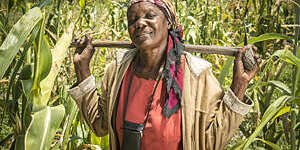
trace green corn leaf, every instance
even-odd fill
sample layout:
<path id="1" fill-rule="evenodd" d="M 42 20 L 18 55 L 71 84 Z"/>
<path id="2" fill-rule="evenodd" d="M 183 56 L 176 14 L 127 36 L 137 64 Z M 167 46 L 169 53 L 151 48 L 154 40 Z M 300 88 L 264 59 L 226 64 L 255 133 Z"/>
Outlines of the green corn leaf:
<path id="1" fill-rule="evenodd" d="M 276 33 L 268 33 L 261 35 L 257 37 L 253 37 L 248 40 L 248 44 L 253 44 L 259 42 L 265 41 L 267 40 L 282 39 L 291 40 L 291 38 L 285 35 L 280 34 Z M 237 46 L 244 46 L 244 43 L 241 43 Z"/>
<path id="2" fill-rule="evenodd" d="M 271 56 L 273 57 L 277 56 L 278 57 L 282 60 L 290 64 L 295 65 L 295 66 L 300 68 L 300 58 L 296 57 L 291 51 L 287 50 L 278 50 Z"/>
<path id="3" fill-rule="evenodd" d="M 61 65 L 63 65 L 63 62 L 64 60 L 67 56 L 67 52 L 69 48 L 72 39 L 72 35 L 74 28 L 74 24 L 71 24 L 64 34 L 62 36 L 58 41 L 54 48 L 53 50 L 52 48 L 52 54 L 54 54 L 50 57 L 53 57 L 52 67 L 51 70 L 49 69 L 50 72 L 45 79 L 40 82 L 41 93 L 41 97 L 44 99 L 41 102 L 41 104 L 45 105 L 48 103 L 54 83 L 58 74 L 60 70 Z M 51 64 L 48 65 L 51 67 Z"/>
<path id="4" fill-rule="evenodd" d="M 32 90 L 33 80 L 31 79 L 27 79 L 29 80 L 21 80 L 23 92 L 25 95 L 28 100 L 30 98 L 31 88 Z"/>
<path id="5" fill-rule="evenodd" d="M 262 142 L 268 145 L 274 149 L 275 150 L 280 150 L 280 147 L 277 145 L 271 142 L 264 140 L 265 139 L 255 138 L 257 139 L 254 139 Z"/>
<path id="6" fill-rule="evenodd" d="M 82 10 L 85 6 L 85 0 L 79 0 L 79 4 Z"/>
<path id="7" fill-rule="evenodd" d="M 267 109 L 262 118 L 260 123 L 259 124 L 256 128 L 252 135 L 247 139 L 243 147 L 243 150 L 247 149 L 250 145 L 251 143 L 255 141 L 255 138 L 259 135 L 263 128 L 284 106 L 287 101 L 292 97 L 288 96 L 282 96 L 273 102 Z"/>
<path id="8" fill-rule="evenodd" d="M 249 0 L 247 4 L 247 9 L 249 9 L 252 3 L 252 0 Z"/>
<path id="9" fill-rule="evenodd" d="M 64 126 L 62 134 L 63 139 L 62 137 L 59 144 L 63 147 L 60 149 L 67 149 L 67 146 L 71 136 L 72 136 L 72 133 L 70 131 L 73 129 L 71 128 L 76 128 L 76 126 L 72 124 L 77 117 L 79 110 L 77 106 L 75 101 L 69 97 L 67 98 L 67 102 L 65 103 L 64 104 L 66 111 L 66 118 L 63 126 Z"/>
<path id="10" fill-rule="evenodd" d="M 65 114 L 65 110 L 62 104 L 58 106 L 54 107 L 45 107 L 38 111 L 33 114 L 31 122 L 26 132 L 25 137 L 25 150 L 46 150 L 50 149 L 51 144 L 55 135 L 56 131 L 59 127 L 63 119 Z"/>
<path id="11" fill-rule="evenodd" d="M 242 139 L 238 140 L 236 144 L 230 148 L 228 149 L 231 150 L 241 150 L 242 147 L 245 142 L 245 140 L 240 140 Z"/>
<path id="12" fill-rule="evenodd" d="M 95 145 L 99 145 L 100 147 L 101 143 L 101 138 L 97 137 L 94 133 L 91 133 L 91 144 Z"/>
<path id="13" fill-rule="evenodd" d="M 269 84 L 271 84 L 278 88 L 282 90 L 289 95 L 291 95 L 291 91 L 289 87 L 283 83 L 279 81 L 269 81 Z"/>
<path id="14" fill-rule="evenodd" d="M 228 75 L 230 71 L 231 69 L 232 71 L 232 66 L 234 61 L 234 57 L 228 57 L 223 67 L 219 77 L 219 81 L 222 86 L 224 83 L 225 77 L 228 76 Z"/>
<path id="15" fill-rule="evenodd" d="M 1 17 L 0 20 L 0 29 L 5 35 L 6 37 L 8 33 L 7 32 L 2 22 Z"/>
<path id="16" fill-rule="evenodd" d="M 19 21 L 15 24 L 5 39 L 0 48 L 0 79 L 1 79 L 11 63 L 13 59 L 16 55 L 28 36 L 34 27 L 42 18 L 42 14 L 40 9 L 38 8 L 33 8 L 27 13 L 21 17 Z"/>
<path id="17" fill-rule="evenodd" d="M 295 101 L 295 102 L 298 106 L 299 108 L 300 106 L 300 97 L 296 97 L 293 101 Z"/>
<path id="18" fill-rule="evenodd" d="M 185 19 L 192 21 L 194 23 L 192 24 L 198 25 L 199 24 L 197 20 L 192 16 L 189 16 Z"/>
<path id="19" fill-rule="evenodd" d="M 16 136 L 16 140 L 15 147 L 16 150 L 24 150 L 24 144 L 25 146 L 24 140 L 24 136 L 25 138 L 24 134 L 20 134 Z"/>
<path id="20" fill-rule="evenodd" d="M 272 122 L 277 118 L 282 115 L 289 112 L 291 109 L 291 107 L 290 106 L 286 106 L 284 107 L 273 117 L 271 122 Z"/>
<path id="21" fill-rule="evenodd" d="M 35 55 L 35 67 L 33 83 L 32 87 L 33 103 L 35 104 L 46 105 L 48 101 L 43 98 L 41 94 L 40 82 L 49 74 L 51 68 L 52 62 L 52 56 L 51 51 L 49 47 L 49 45 L 44 34 L 45 26 L 45 20 L 43 20 L 42 23 L 39 34 L 39 38 L 36 40 Z"/>
<path id="22" fill-rule="evenodd" d="M 53 1 L 54 0 L 44 0 L 39 3 L 33 6 L 36 7 L 40 7 L 40 9 L 42 9 L 46 6 L 51 4 Z"/>
<path id="23" fill-rule="evenodd" d="M 109 136 L 108 135 L 104 137 L 101 137 L 101 148 L 107 150 L 105 149 L 109 149 Z"/>

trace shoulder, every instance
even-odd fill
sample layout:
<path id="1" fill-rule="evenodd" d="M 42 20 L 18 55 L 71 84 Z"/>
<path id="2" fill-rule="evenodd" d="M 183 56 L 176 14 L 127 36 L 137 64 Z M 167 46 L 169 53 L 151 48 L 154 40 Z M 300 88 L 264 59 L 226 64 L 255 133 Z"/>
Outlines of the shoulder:
<path id="1" fill-rule="evenodd" d="M 135 55 L 137 51 L 136 49 L 128 49 L 126 50 L 122 49 L 118 49 L 114 52 L 114 56 L 113 59 L 106 67 L 106 71 L 112 70 L 123 64 L 128 61 L 132 59 Z"/>
<path id="2" fill-rule="evenodd" d="M 114 52 L 114 56 L 112 61 L 107 65 L 106 64 L 105 74 L 112 74 L 117 71 L 119 67 L 123 65 L 121 64 L 124 64 L 129 61 L 132 60 L 132 59 L 135 55 L 137 51 L 136 49 L 128 49 L 126 50 L 122 49 L 118 49 Z"/>
<path id="3" fill-rule="evenodd" d="M 210 69 L 212 65 L 207 61 L 191 54 L 188 52 L 184 51 L 183 54 L 185 55 L 186 59 L 186 63 L 191 71 L 194 75 L 198 76 L 203 72 Z"/>
<path id="4" fill-rule="evenodd" d="M 120 65 L 126 62 L 132 58 L 136 55 L 137 49 L 130 49 L 124 50 L 125 49 L 121 50 L 117 50 L 115 54 L 115 63 L 119 65 Z"/>

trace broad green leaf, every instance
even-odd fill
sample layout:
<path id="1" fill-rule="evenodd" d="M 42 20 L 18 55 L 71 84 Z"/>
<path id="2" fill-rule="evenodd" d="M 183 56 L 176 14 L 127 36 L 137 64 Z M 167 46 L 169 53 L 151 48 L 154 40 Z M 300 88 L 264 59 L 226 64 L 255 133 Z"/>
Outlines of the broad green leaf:
<path id="1" fill-rule="evenodd" d="M 295 6 L 299 7 L 300 9 L 300 4 L 298 4 L 295 0 L 291 0 L 291 2 L 295 4 Z"/>
<path id="2" fill-rule="evenodd" d="M 54 107 L 50 107 L 48 106 L 41 110 L 36 112 L 32 115 L 32 120 L 26 132 L 25 137 L 25 150 L 48 150 L 50 147 L 56 132 L 56 131 L 59 127 L 63 119 L 65 114 L 65 110 L 63 106 L 61 105 Z"/>
<path id="3" fill-rule="evenodd" d="M 247 4 L 247 9 L 249 9 L 252 3 L 252 0 L 249 0 Z"/>
<path id="4" fill-rule="evenodd" d="M 238 141 L 235 145 L 228 149 L 231 150 L 241 150 L 241 147 L 242 149 L 244 142 L 245 144 L 245 140 L 238 140 Z"/>
<path id="5" fill-rule="evenodd" d="M 271 142 L 270 142 L 263 139 L 257 138 L 254 140 L 258 140 L 270 146 L 271 147 L 275 150 L 280 150 L 280 147 L 277 145 Z"/>
<path id="6" fill-rule="evenodd" d="M 24 136 L 25 138 L 24 134 L 19 134 L 18 136 L 17 134 L 16 140 L 15 149 L 18 150 L 24 150 L 24 144 L 25 146 L 24 140 Z"/>
<path id="7" fill-rule="evenodd" d="M 101 137 L 101 148 L 107 150 L 105 149 L 109 149 L 109 135 L 108 135 L 104 137 Z"/>
<path id="8" fill-rule="evenodd" d="M 198 25 L 199 24 L 197 20 L 192 16 L 188 16 L 186 19 L 191 21 L 196 25 Z"/>
<path id="9" fill-rule="evenodd" d="M 13 59 L 16 55 L 28 36 L 34 27 L 42 18 L 42 14 L 40 9 L 38 8 L 34 8 L 29 11 L 29 12 L 22 16 L 19 20 L 13 27 L 5 39 L 0 48 L 0 79 L 1 79 L 11 63 Z"/>
<path id="10" fill-rule="evenodd" d="M 79 0 L 79 4 L 82 10 L 85 6 L 85 0 Z"/>
<path id="11" fill-rule="evenodd" d="M 32 79 L 27 79 L 29 80 L 21 80 L 22 86 L 23 91 L 27 99 L 31 98 L 30 97 L 31 89 L 32 89 L 33 81 Z"/>
<path id="12" fill-rule="evenodd" d="M 249 147 L 251 143 L 255 141 L 255 139 L 259 134 L 262 130 L 265 125 L 275 116 L 277 112 L 283 108 L 285 104 L 291 97 L 289 96 L 282 96 L 276 100 L 268 107 L 263 116 L 260 123 L 259 124 L 256 128 L 252 135 L 247 139 L 244 145 L 243 150 L 244 150 Z"/>
<path id="13" fill-rule="evenodd" d="M 267 40 L 282 39 L 291 40 L 291 38 L 285 35 L 280 34 L 276 33 L 268 33 L 261 35 L 257 37 L 253 37 L 248 40 L 248 44 L 253 44 L 259 42 L 265 41 Z M 244 46 L 244 43 L 241 43 L 237 46 Z"/>
<path id="14" fill-rule="evenodd" d="M 64 126 L 62 134 L 63 139 L 62 137 L 60 140 L 60 145 L 62 145 L 62 149 L 66 149 L 71 136 L 72 136 L 72 133 L 69 131 L 73 128 L 77 128 L 74 126 L 73 127 L 73 123 L 77 116 L 79 111 L 78 107 L 76 106 L 76 102 L 72 99 L 69 96 L 67 99 L 67 103 L 64 103 L 66 111 L 66 118 L 63 126 Z"/>
<path id="15" fill-rule="evenodd" d="M 54 0 L 44 0 L 39 3 L 33 6 L 36 7 L 40 7 L 40 9 L 42 9 L 46 6 L 51 4 L 53 1 Z"/>
<path id="16" fill-rule="evenodd" d="M 222 86 L 224 83 L 225 77 L 228 76 L 229 73 L 232 68 L 233 63 L 234 61 L 234 57 L 228 57 L 223 67 L 219 77 L 219 81 Z"/>
<path id="17" fill-rule="evenodd" d="M 272 118 L 272 122 L 278 117 L 284 114 L 289 112 L 291 109 L 291 107 L 290 106 L 286 106 L 284 107 Z"/>
<path id="18" fill-rule="evenodd" d="M 33 66 L 33 65 L 26 64 L 26 66 L 25 64 L 20 74 L 19 75 L 19 79 L 22 80 L 27 80 L 32 78 L 33 68 L 32 70 Z"/>
<path id="19" fill-rule="evenodd" d="M 6 37 L 8 33 L 7 32 L 0 18 L 0 29 L 5 35 Z"/>
<path id="20" fill-rule="evenodd" d="M 101 143 L 101 138 L 97 137 L 94 133 L 91 133 L 91 144 L 95 145 L 99 145 L 100 147 Z"/>
<path id="21" fill-rule="evenodd" d="M 298 106 L 299 108 L 300 106 L 300 97 L 296 97 L 293 101 L 295 101 L 295 102 Z"/>
<path id="22" fill-rule="evenodd" d="M 277 87 L 282 90 L 286 93 L 290 95 L 291 95 L 291 91 L 289 87 L 283 83 L 279 81 L 276 81 L 272 80 L 274 81 L 269 81 L 269 84 L 271 84 Z"/>
<path id="23" fill-rule="evenodd" d="M 287 50 L 278 50 L 272 55 L 273 57 L 275 56 L 279 57 L 282 60 L 286 62 L 296 66 L 299 67 L 300 67 L 300 58 L 296 57 L 291 51 Z"/>
<path id="24" fill-rule="evenodd" d="M 52 62 L 52 55 L 49 46 L 48 42 L 47 42 L 44 34 L 45 26 L 45 20 L 43 20 L 42 23 L 39 34 L 39 38 L 36 40 L 35 53 L 35 67 L 33 83 L 32 88 L 33 102 L 34 104 L 45 105 L 47 104 L 48 100 L 44 100 L 44 99 L 41 95 L 40 83 L 49 73 L 51 68 Z"/>
<path id="25" fill-rule="evenodd" d="M 44 99 L 41 102 L 41 104 L 45 105 L 48 103 L 54 83 L 58 74 L 60 70 L 60 68 L 63 64 L 64 59 L 66 58 L 68 53 L 67 52 L 69 48 L 72 38 L 73 28 L 74 30 L 74 24 L 71 24 L 66 31 L 58 41 L 54 48 L 55 49 L 50 50 L 52 51 L 52 61 L 53 59 L 52 66 L 50 72 L 46 78 L 40 82 L 41 93 L 41 97 Z"/>

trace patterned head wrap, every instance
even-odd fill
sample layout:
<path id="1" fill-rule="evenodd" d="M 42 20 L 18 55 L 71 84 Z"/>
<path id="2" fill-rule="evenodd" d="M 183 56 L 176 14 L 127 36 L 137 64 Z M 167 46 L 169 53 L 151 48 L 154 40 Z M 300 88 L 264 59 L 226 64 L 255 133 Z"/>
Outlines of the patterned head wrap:
<path id="1" fill-rule="evenodd" d="M 163 114 L 167 117 L 169 117 L 173 114 L 177 112 L 179 108 L 182 95 L 183 77 L 183 68 L 181 68 L 181 55 L 184 48 L 182 39 L 183 35 L 183 31 L 177 19 L 175 9 L 169 0 L 131 0 L 130 7 L 129 5 L 128 9 L 135 4 L 141 2 L 149 2 L 157 6 L 164 14 L 171 25 L 171 29 L 167 32 L 169 33 L 167 51 L 167 58 L 162 76 L 165 80 L 167 86 L 166 97 L 164 106 L 163 110 Z"/>

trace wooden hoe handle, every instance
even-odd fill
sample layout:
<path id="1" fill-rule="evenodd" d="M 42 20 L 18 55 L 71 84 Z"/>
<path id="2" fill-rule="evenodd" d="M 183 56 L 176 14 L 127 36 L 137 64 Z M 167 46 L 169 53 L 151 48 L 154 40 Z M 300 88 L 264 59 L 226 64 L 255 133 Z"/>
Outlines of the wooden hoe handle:
<path id="1" fill-rule="evenodd" d="M 200 45 L 196 45 L 184 44 L 185 50 L 191 52 L 197 52 L 207 54 L 218 54 L 230 56 L 235 56 L 237 52 L 242 48 L 240 47 L 226 47 L 216 46 Z M 98 47 L 117 48 L 134 48 L 134 45 L 130 44 L 132 43 L 128 41 L 93 41 L 92 44 L 94 47 Z M 257 64 L 255 59 L 254 57 L 254 53 L 252 49 L 246 51 L 242 58 L 243 63 L 246 70 L 252 70 L 256 65 Z M 71 43 L 71 47 L 79 47 L 83 45 L 79 45 L 74 42 L 75 43 Z"/>
<path id="2" fill-rule="evenodd" d="M 226 47 L 216 46 L 200 45 L 196 45 L 184 44 L 186 52 L 187 51 L 192 52 L 196 52 L 208 54 L 218 54 L 231 56 L 235 56 L 235 55 L 239 50 L 242 47 Z M 116 48 L 134 48 L 134 46 L 128 41 L 93 41 L 92 44 L 95 47 L 99 47 Z M 72 44 L 71 42 L 71 47 L 80 47 L 80 45 L 75 45 L 77 44 L 73 42 Z"/>

